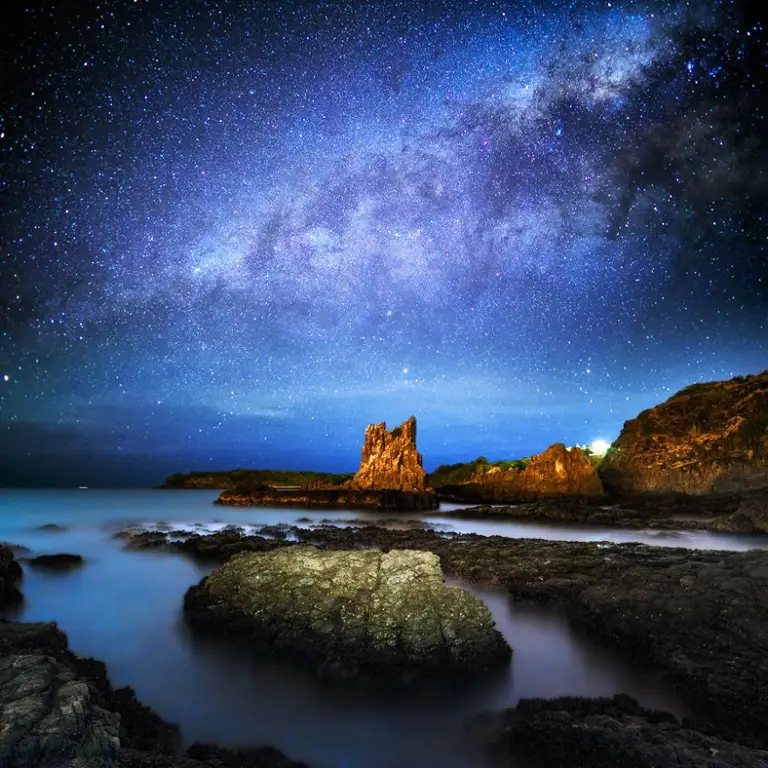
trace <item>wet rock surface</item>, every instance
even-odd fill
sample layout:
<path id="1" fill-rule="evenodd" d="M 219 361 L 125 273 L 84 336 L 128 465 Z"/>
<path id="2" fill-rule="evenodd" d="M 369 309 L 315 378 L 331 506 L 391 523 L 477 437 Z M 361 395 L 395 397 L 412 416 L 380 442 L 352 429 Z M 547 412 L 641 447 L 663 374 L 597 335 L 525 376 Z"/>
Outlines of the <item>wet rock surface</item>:
<path id="1" fill-rule="evenodd" d="M 735 496 L 758 491 L 768 495 L 768 370 L 760 374 L 689 386 L 659 405 L 640 413 L 637 418 L 627 421 L 600 468 L 600 474 L 607 491 L 624 497 L 637 494 L 674 493 L 695 495 L 720 494 Z"/>
<path id="2" fill-rule="evenodd" d="M 484 604 L 465 590 L 444 586 L 438 558 L 431 553 L 397 550 L 384 554 L 372 551 L 325 551 L 305 546 L 284 548 L 268 554 L 240 553 L 187 592 L 184 612 L 191 626 L 296 654 L 328 676 L 409 681 L 421 677 L 466 674 L 484 670 L 508 661 L 511 651 L 494 625 L 492 615 Z"/>
<path id="3" fill-rule="evenodd" d="M 438 555 L 445 574 L 476 584 L 503 585 L 515 600 L 555 604 L 591 634 L 664 671 L 695 713 L 700 727 L 711 726 L 722 738 L 765 744 L 764 724 L 768 718 L 768 631 L 764 608 L 768 603 L 768 553 L 758 550 L 740 553 L 651 547 L 645 545 L 550 541 L 438 533 L 426 530 L 400 530 L 375 527 L 337 528 L 331 526 L 299 531 L 299 541 L 327 549 L 424 550 Z M 291 547 L 295 543 L 245 536 L 215 534 L 163 546 L 224 563 L 234 550 Z"/>
<path id="4" fill-rule="evenodd" d="M 210 745 L 192 745 L 184 756 L 179 753 L 179 735 L 176 726 L 166 723 L 150 709 L 139 702 L 131 688 L 112 689 L 104 664 L 93 659 L 80 657 L 69 651 L 66 636 L 52 623 L 0 622 L 0 766 L 12 768 L 307 768 L 303 764 L 292 761 L 270 746 L 231 751 Z"/>
<path id="5" fill-rule="evenodd" d="M 81 567 L 85 562 L 84 558 L 80 555 L 64 553 L 59 553 L 55 554 L 40 555 L 26 561 L 29 566 L 43 570 L 64 571 Z"/>
<path id="6" fill-rule="evenodd" d="M 498 768 L 512 768 L 521 764 L 545 767 L 564 766 L 580 766 L 594 768 L 768 768 L 768 753 L 701 733 L 677 722 L 670 714 L 643 709 L 631 697 L 620 695 L 609 699 L 564 698 L 548 700 L 522 700 L 516 708 L 476 719 L 471 726 L 490 744 L 492 764 Z"/>

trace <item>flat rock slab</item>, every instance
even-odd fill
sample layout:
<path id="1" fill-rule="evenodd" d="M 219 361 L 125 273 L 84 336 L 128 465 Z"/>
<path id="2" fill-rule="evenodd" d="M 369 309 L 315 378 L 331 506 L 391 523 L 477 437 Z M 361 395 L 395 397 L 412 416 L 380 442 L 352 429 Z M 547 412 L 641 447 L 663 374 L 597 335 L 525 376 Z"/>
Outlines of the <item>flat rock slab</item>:
<path id="1" fill-rule="evenodd" d="M 186 594 L 185 611 L 192 626 L 230 637 L 240 637 L 298 653 L 326 673 L 410 681 L 418 677 L 474 672 L 507 662 L 512 651 L 496 629 L 490 611 L 481 601 L 462 589 L 444 586 L 438 556 L 427 552 L 396 550 L 386 553 L 371 551 L 325 551 L 298 545 L 267 553 L 239 553 Z"/>

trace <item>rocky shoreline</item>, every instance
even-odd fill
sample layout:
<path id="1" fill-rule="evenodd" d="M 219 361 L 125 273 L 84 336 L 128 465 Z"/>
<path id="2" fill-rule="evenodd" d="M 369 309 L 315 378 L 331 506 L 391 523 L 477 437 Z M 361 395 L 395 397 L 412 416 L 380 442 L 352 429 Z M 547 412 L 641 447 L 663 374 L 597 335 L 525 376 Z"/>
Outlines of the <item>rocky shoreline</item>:
<path id="1" fill-rule="evenodd" d="M 667 530 L 705 530 L 730 533 L 768 533 L 768 498 L 760 495 L 738 499 L 732 499 L 698 505 L 683 497 L 670 497 L 657 503 L 647 499 L 631 502 L 608 504 L 595 504 L 583 500 L 555 499 L 510 505 L 482 505 L 441 512 L 441 516 L 465 519 L 548 521 L 570 524 L 596 525 L 638 529 L 643 528 Z"/>
<path id="2" fill-rule="evenodd" d="M 445 573 L 467 583 L 502 585 L 514 600 L 554 604 L 590 634 L 662 669 L 693 712 L 690 721 L 679 723 L 672 715 L 648 712 L 627 697 L 522 701 L 515 709 L 475 718 L 471 728 L 490 750 L 490 766 L 503 768 L 523 756 L 526 765 L 545 767 L 576 762 L 586 768 L 606 768 L 610 766 L 742 768 L 766 764 L 764 724 L 768 715 L 768 661 L 764 607 L 768 602 L 768 553 L 757 551 L 738 553 L 658 548 L 643 545 L 523 540 L 443 533 L 420 529 L 396 530 L 373 526 L 350 528 L 323 526 L 312 529 L 290 528 L 291 540 L 244 534 L 230 528 L 207 536 L 176 531 L 121 532 L 128 548 L 176 551 L 208 562 L 227 563 L 236 552 L 269 552 L 309 544 L 324 550 L 417 550 L 436 554 Z M 0 738 L 0 765 L 101 766 L 105 768 L 285 768 L 300 766 L 274 749 L 222 750 L 212 746 L 195 745 L 180 755 L 177 730 L 138 702 L 131 689 L 111 689 L 103 663 L 77 657 L 67 649 L 65 636 L 53 624 L 0 623 L 0 681 L 4 720 L 16 724 Z M 0 547 L 0 584 L 9 595 L 21 573 L 9 549 Z M 54 731 L 44 731 L 20 717 L 32 700 L 40 717 L 34 722 L 54 722 Z M 70 719 L 52 720 L 64 710 L 52 708 L 51 701 L 67 701 L 78 715 L 75 732 Z M 53 758 L 47 763 L 31 762 L 16 750 L 48 750 Z M 18 691 L 31 691 L 22 706 Z"/>
<path id="3" fill-rule="evenodd" d="M 591 635 L 663 670 L 671 683 L 693 709 L 698 728 L 713 729 L 719 736 L 755 746 L 764 745 L 764 723 L 768 717 L 768 659 L 764 607 L 768 602 L 768 552 L 755 550 L 741 553 L 651 547 L 643 545 L 553 541 L 439 533 L 428 530 L 398 530 L 376 527 L 340 528 L 325 526 L 312 529 L 294 529 L 295 541 L 248 536 L 231 529 L 204 536 L 192 534 L 181 540 L 169 541 L 164 533 L 137 534 L 127 539 L 128 546 L 182 552 L 209 562 L 225 562 L 237 551 L 266 551 L 304 543 L 327 549 L 414 549 L 437 553 L 445 574 L 471 584 L 504 586 L 513 600 L 556 605 L 573 621 L 586 628 Z"/>

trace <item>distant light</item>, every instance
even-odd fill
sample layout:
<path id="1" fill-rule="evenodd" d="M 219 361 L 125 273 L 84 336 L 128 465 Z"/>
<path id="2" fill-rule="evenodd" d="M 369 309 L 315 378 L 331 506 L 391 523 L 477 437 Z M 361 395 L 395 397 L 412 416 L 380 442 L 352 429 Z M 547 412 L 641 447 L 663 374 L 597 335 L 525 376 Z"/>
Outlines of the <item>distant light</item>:
<path id="1" fill-rule="evenodd" d="M 607 451 L 611 444 L 602 439 L 597 439 L 592 442 L 590 447 L 594 455 L 605 455 Z"/>
<path id="2" fill-rule="evenodd" d="M 8 382 L 10 381 L 10 375 L 6 374 L 4 374 L 3 377 L 3 381 Z"/>
<path id="3" fill-rule="evenodd" d="M 408 372 L 408 368 L 406 367 L 405 366 L 402 370 L 402 374 L 407 374 Z"/>

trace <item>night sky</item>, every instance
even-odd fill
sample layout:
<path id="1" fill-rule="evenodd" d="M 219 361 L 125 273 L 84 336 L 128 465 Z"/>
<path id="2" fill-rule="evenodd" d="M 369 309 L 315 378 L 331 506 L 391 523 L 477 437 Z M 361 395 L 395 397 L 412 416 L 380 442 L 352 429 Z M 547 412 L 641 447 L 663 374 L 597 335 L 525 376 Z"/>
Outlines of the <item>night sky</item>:
<path id="1" fill-rule="evenodd" d="M 543 450 L 549 443 L 615 439 L 624 421 L 690 383 L 755 372 L 768 368 L 768 35 L 757 3 L 731 2 L 270 2 L 92 1 L 86 7 L 60 2 L 15 3 L 17 15 L 4 10 L 0 65 L 0 484 L 157 484 L 170 472 L 243 466 L 354 470 L 367 422 L 417 417 L 426 468 L 476 457 L 514 458 Z"/>

